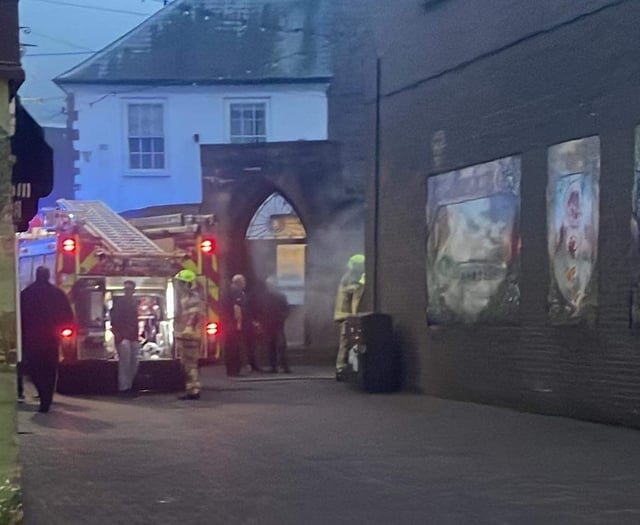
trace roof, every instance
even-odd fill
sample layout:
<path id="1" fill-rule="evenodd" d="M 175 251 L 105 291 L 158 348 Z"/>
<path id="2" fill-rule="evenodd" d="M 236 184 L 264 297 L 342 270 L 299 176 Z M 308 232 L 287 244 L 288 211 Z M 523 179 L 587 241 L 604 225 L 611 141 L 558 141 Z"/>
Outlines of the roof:
<path id="1" fill-rule="evenodd" d="M 129 210 L 120 213 L 121 216 L 128 220 L 162 215 L 175 214 L 190 214 L 195 215 L 201 213 L 200 208 L 200 204 L 188 203 L 182 204 L 172 204 L 152 206 L 144 208 Z"/>
<path id="2" fill-rule="evenodd" d="M 81 83 L 86 84 L 213 84 L 283 82 L 307 82 L 327 80 L 331 76 L 329 31 L 325 0 L 175 0 L 140 25 L 88 59 L 54 79 L 57 84 Z"/>

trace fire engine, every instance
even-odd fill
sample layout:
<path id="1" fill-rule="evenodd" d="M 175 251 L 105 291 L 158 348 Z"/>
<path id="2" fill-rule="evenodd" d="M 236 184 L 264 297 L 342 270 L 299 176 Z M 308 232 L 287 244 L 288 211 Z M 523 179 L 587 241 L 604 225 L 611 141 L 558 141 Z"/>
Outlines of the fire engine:
<path id="1" fill-rule="evenodd" d="M 55 272 L 55 268 L 57 244 L 57 238 L 54 231 L 50 231 L 42 227 L 36 227 L 26 232 L 16 233 L 16 252 L 18 260 L 17 269 L 17 277 L 18 289 L 21 291 L 35 280 L 35 271 L 38 266 L 47 266 L 53 276 Z"/>
<path id="2" fill-rule="evenodd" d="M 27 231 L 16 234 L 15 252 L 16 256 L 16 305 L 19 310 L 20 292 L 34 281 L 37 267 L 42 266 L 48 267 L 52 276 L 55 270 L 56 254 L 57 245 L 55 232 L 49 230 L 42 226 L 32 227 Z M 20 324 L 18 315 L 16 328 L 17 342 L 17 359 L 22 360 L 21 335 Z"/>
<path id="3" fill-rule="evenodd" d="M 202 360 L 213 363 L 220 358 L 219 329 L 219 279 L 213 216 L 176 214 L 138 219 L 135 226 L 100 201 L 83 201 L 60 199 L 57 203 L 57 245 L 55 269 L 55 283 L 69 295 L 76 319 L 74 328 L 62 334 L 61 357 L 58 390 L 62 394 L 115 392 L 117 372 L 117 353 L 110 325 L 109 314 L 114 298 L 124 294 L 124 282 L 130 280 L 136 283 L 135 298 L 138 305 L 138 322 L 141 347 L 136 381 L 138 388 L 153 390 L 180 390 L 184 384 L 174 334 L 174 326 L 181 313 L 180 286 L 174 283 L 173 276 L 182 269 L 192 270 L 197 276 L 194 289 L 201 297 Z"/>

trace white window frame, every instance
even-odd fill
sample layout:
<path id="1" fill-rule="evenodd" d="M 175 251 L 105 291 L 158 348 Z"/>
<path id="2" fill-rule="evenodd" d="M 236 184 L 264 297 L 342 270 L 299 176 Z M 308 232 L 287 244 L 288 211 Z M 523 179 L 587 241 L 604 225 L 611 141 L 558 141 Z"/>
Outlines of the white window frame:
<path id="1" fill-rule="evenodd" d="M 167 126 L 167 103 L 165 99 L 155 98 L 135 98 L 131 97 L 122 99 L 123 107 L 123 138 L 124 148 L 123 163 L 125 167 L 125 175 L 144 176 L 163 176 L 168 174 L 168 149 Z M 129 110 L 132 105 L 160 106 L 162 109 L 162 119 L 163 161 L 163 167 L 153 167 L 149 168 L 137 167 L 132 167 L 131 163 L 131 159 L 129 127 Z M 138 137 L 142 139 L 154 137 Z"/>
<path id="2" fill-rule="evenodd" d="M 225 112 L 226 134 L 227 142 L 233 144 L 251 144 L 269 142 L 270 130 L 269 119 L 270 121 L 270 99 L 266 97 L 234 97 L 225 99 Z M 233 135 L 231 128 L 231 112 L 234 105 L 262 105 L 264 108 L 264 135 Z M 256 137 L 264 137 L 264 140 L 245 140 L 247 141 L 234 140 L 234 137 L 243 137 L 247 138 Z"/>

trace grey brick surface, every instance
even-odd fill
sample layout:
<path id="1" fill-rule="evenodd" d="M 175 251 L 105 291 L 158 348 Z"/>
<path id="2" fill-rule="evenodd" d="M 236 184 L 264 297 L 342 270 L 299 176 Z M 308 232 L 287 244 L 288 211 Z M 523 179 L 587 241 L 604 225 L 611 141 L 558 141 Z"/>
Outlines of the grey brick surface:
<path id="1" fill-rule="evenodd" d="M 23 470 L 25 525 L 248 524 L 546 524 L 550 523 L 614 525 L 635 524 L 640 520 L 640 452 L 638 431 L 407 394 L 368 395 L 333 380 L 331 369 L 298 369 L 293 376 L 261 376 L 229 381 L 219 368 L 206 368 L 202 400 L 186 404 L 167 394 L 146 394 L 133 399 L 57 397 L 50 414 L 37 414 L 32 400 L 19 412 L 20 454 Z"/>
<path id="2" fill-rule="evenodd" d="M 411 0 L 391 2 L 377 0 L 378 38 L 383 43 L 381 152 L 379 309 L 391 315 L 404 342 L 409 384 L 433 395 L 640 427 L 640 361 L 638 328 L 629 329 L 629 292 L 640 271 L 632 253 L 631 213 L 635 125 L 640 124 L 640 98 L 635 95 L 640 78 L 637 56 L 639 1 L 593 0 L 582 2 L 491 0 L 484 2 L 443 1 L 430 4 Z M 425 226 L 426 178 L 432 175 L 510 155 L 522 155 L 520 317 L 516 326 L 427 326 L 425 313 L 428 291 L 426 287 Z M 601 141 L 600 213 L 597 322 L 592 326 L 552 326 L 548 317 L 549 264 L 546 223 L 547 147 L 558 142 L 599 134 Z M 446 135 L 445 152 L 434 158 L 430 140 L 438 131 Z M 400 36 L 389 28 L 402 27 Z"/>

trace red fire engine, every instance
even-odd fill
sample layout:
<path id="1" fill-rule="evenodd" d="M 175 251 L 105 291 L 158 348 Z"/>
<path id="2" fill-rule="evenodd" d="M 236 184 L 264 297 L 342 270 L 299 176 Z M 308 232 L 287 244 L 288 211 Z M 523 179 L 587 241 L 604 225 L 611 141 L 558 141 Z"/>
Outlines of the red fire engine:
<path id="1" fill-rule="evenodd" d="M 139 229 L 99 201 L 58 200 L 57 229 L 56 284 L 68 293 L 76 316 L 75 328 L 63 334 L 58 391 L 67 394 L 112 392 L 116 389 L 117 354 L 110 326 L 109 313 L 114 297 L 124 294 L 124 281 L 129 280 L 136 282 L 135 298 L 138 305 L 138 321 L 141 346 L 139 371 L 136 381 L 139 389 L 162 390 L 179 390 L 184 385 L 174 335 L 174 325 L 181 314 L 180 286 L 174 285 L 173 275 L 186 268 L 196 273 L 195 291 L 201 295 L 202 359 L 212 363 L 220 358 L 219 331 L 219 281 L 213 216 L 175 214 L 134 220 Z"/>

